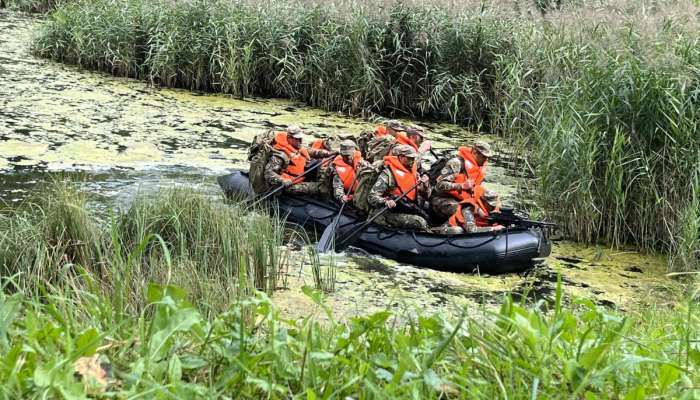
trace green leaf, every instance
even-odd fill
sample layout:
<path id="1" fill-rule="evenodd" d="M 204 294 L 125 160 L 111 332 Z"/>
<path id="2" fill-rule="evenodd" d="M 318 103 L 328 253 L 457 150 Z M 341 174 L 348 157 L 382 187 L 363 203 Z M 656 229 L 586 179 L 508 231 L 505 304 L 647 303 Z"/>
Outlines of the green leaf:
<path id="1" fill-rule="evenodd" d="M 700 366 L 700 351 L 695 349 L 689 349 L 688 354 L 690 359 L 696 366 Z"/>
<path id="2" fill-rule="evenodd" d="M 590 349 L 585 352 L 579 359 L 580 364 L 587 370 L 589 370 L 597 364 L 602 356 L 608 345 L 602 345 Z"/>
<path id="3" fill-rule="evenodd" d="M 39 387 L 46 387 L 50 386 L 52 382 L 51 373 L 50 369 L 48 369 L 46 365 L 41 366 L 37 366 L 34 371 L 33 378 L 34 384 Z"/>
<path id="4" fill-rule="evenodd" d="M 645 398 L 645 390 L 644 386 L 639 385 L 641 386 L 638 386 L 634 389 L 629 392 L 625 395 L 624 400 L 644 400 Z"/>
<path id="5" fill-rule="evenodd" d="M 660 391 L 663 392 L 672 384 L 678 379 L 681 371 L 678 367 L 672 364 L 663 364 L 659 370 L 659 383 Z"/>
<path id="6" fill-rule="evenodd" d="M 184 355 L 180 360 L 182 369 L 188 370 L 189 369 L 198 369 L 205 366 L 209 363 L 203 359 L 199 357 L 188 355 Z"/>
<path id="7" fill-rule="evenodd" d="M 307 396 L 307 400 L 316 400 L 317 398 L 316 394 L 315 393 L 311 388 L 307 388 L 306 392 Z"/>
<path id="8" fill-rule="evenodd" d="M 322 305 L 324 301 L 324 297 L 321 291 L 315 289 L 309 286 L 305 285 L 302 288 L 302 292 L 308 297 L 314 301 L 314 303 L 318 305 Z"/>
<path id="9" fill-rule="evenodd" d="M 173 355 L 169 361 L 168 372 L 168 377 L 171 384 L 175 383 L 180 381 L 182 377 L 182 368 L 180 360 L 177 355 Z"/>
<path id="10" fill-rule="evenodd" d="M 310 358 L 317 361 L 328 360 L 332 359 L 334 358 L 334 354 L 326 352 L 311 352 L 310 354 Z"/>
<path id="11" fill-rule="evenodd" d="M 76 344 L 77 352 L 81 355 L 90 355 L 94 354 L 96 350 L 100 343 L 100 336 L 97 330 L 93 328 L 90 328 L 85 331 L 77 337 Z"/>

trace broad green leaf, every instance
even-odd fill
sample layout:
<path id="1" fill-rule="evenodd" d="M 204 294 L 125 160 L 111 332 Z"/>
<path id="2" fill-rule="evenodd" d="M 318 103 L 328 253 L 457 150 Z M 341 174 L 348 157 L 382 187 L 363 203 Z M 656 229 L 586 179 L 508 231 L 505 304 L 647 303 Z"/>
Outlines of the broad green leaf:
<path id="1" fill-rule="evenodd" d="M 93 355 L 100 343 L 100 339 L 98 331 L 94 328 L 90 328 L 85 331 L 77 338 L 76 343 L 76 348 L 77 352 L 81 355 Z"/>
<path id="2" fill-rule="evenodd" d="M 180 381 L 182 376 L 182 368 L 179 357 L 177 355 L 173 355 L 170 359 L 168 369 L 168 378 L 171 383 L 175 383 Z"/>
<path id="3" fill-rule="evenodd" d="M 672 364 L 663 364 L 659 369 L 659 387 L 661 392 L 665 391 L 666 389 L 678 379 L 681 372 L 679 368 Z"/>
<path id="4" fill-rule="evenodd" d="M 645 398 L 645 387 L 640 385 L 633 389 L 625 395 L 624 400 L 644 400 Z"/>

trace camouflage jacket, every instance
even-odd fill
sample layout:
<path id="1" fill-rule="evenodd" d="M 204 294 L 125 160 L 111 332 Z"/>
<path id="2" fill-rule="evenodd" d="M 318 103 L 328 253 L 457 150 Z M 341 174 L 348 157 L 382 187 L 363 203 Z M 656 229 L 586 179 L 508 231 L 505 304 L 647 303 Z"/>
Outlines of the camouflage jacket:
<path id="1" fill-rule="evenodd" d="M 385 206 L 386 194 L 397 186 L 396 182 L 389 168 L 385 167 L 379 175 L 376 182 L 369 193 L 367 200 L 371 208 L 379 208 Z M 425 191 L 422 185 L 418 185 L 418 195 L 416 203 L 421 205 L 422 200 L 425 196 Z"/>
<path id="2" fill-rule="evenodd" d="M 271 186 L 278 186 L 282 184 L 284 180 L 281 175 L 281 172 L 289 165 L 290 161 L 288 157 L 284 152 L 274 149 L 271 154 L 268 162 L 265 167 L 264 174 L 266 183 Z M 321 158 L 328 157 L 331 153 L 325 150 L 307 148 L 310 158 Z"/>
<path id="3" fill-rule="evenodd" d="M 456 157 L 449 159 L 441 171 L 434 188 L 434 194 L 440 196 L 449 196 L 448 191 L 457 190 L 461 186 L 455 182 L 456 177 L 463 171 L 463 160 L 459 157 Z M 487 199 L 492 199 L 497 197 L 497 194 L 484 188 L 484 197 Z"/>

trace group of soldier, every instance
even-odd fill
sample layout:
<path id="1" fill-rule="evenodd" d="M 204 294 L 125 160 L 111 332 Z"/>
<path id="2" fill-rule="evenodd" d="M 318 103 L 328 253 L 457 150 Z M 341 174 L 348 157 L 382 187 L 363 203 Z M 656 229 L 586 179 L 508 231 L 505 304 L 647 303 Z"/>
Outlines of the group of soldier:
<path id="1" fill-rule="evenodd" d="M 430 231 L 447 234 L 468 233 L 499 230 L 502 226 L 489 223 L 489 212 L 496 211 L 500 202 L 497 196 L 483 187 L 485 165 L 492 154 L 489 143 L 477 141 L 470 147 L 459 147 L 455 156 L 447 160 L 430 179 L 420 164 L 424 154 L 430 150 L 430 144 L 425 139 L 425 131 L 416 125 L 406 126 L 395 120 L 388 120 L 355 141 L 347 139 L 341 141 L 338 151 L 334 150 L 330 139 L 316 139 L 309 147 L 303 146 L 304 132 L 300 127 L 291 126 L 274 134 L 271 154 L 264 168 L 265 183 L 270 187 L 284 186 L 284 191 L 313 196 L 328 196 L 341 203 L 357 201 L 354 197 L 363 181 L 357 178 L 362 168 L 374 168 L 379 172 L 372 184 L 365 201 L 369 215 L 383 208 L 389 208 L 376 221 L 383 224 L 406 229 Z M 324 178 L 332 182 L 325 191 L 320 179 L 310 179 L 309 168 L 321 162 L 316 168 L 329 172 Z M 431 227 L 430 222 L 436 222 L 437 226 Z"/>

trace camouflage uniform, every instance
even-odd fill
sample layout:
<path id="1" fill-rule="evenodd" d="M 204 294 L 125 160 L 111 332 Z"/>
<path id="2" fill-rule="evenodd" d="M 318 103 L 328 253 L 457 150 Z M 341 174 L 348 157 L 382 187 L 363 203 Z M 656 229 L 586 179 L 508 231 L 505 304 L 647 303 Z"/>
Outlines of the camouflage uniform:
<path id="1" fill-rule="evenodd" d="M 286 169 L 290 162 L 289 157 L 282 151 L 273 148 L 268 162 L 265 167 L 264 174 L 265 180 L 269 188 L 274 188 L 285 184 L 285 179 L 281 176 L 281 172 Z M 305 181 L 289 186 L 283 190 L 290 193 L 300 194 L 315 195 L 320 194 L 320 186 L 319 182 L 311 182 Z M 306 148 L 307 152 L 312 159 L 317 159 L 327 157 L 331 155 L 329 151 L 318 149 Z M 294 130 L 299 128 L 290 128 Z"/>
<path id="2" fill-rule="evenodd" d="M 460 185 L 453 182 L 463 169 L 464 160 L 460 157 L 455 157 L 447 161 L 447 162 L 441 171 L 434 188 L 430 202 L 432 211 L 440 218 L 444 219 L 448 219 L 458 210 L 459 201 L 447 193 L 453 190 L 459 190 Z M 473 213 L 473 207 L 465 204 L 462 208 L 462 214 L 464 218 L 467 233 L 491 231 L 491 227 L 477 227 Z M 435 230 L 445 233 L 460 233 L 464 231 L 462 228 L 450 226 L 446 223 Z M 484 200 L 488 201 L 497 198 L 497 194 L 484 189 Z"/>
<path id="3" fill-rule="evenodd" d="M 380 210 L 386 206 L 384 194 L 396 187 L 396 182 L 389 168 L 385 167 L 380 174 L 369 194 L 368 201 L 373 210 L 370 215 Z M 428 222 L 422 217 L 418 215 L 392 212 L 391 209 L 375 220 L 378 223 L 390 226 L 415 230 L 429 230 Z M 419 190 L 416 204 L 421 204 L 421 194 Z"/>
<path id="4" fill-rule="evenodd" d="M 335 168 L 331 168 L 332 178 L 332 194 L 335 199 L 340 202 L 342 201 L 342 197 L 346 195 L 344 185 L 340 177 L 337 173 Z M 349 140 L 344 140 L 340 145 L 340 155 L 343 156 L 352 157 L 354 153 L 357 149 L 357 145 L 353 142 Z M 365 160 L 361 160 L 358 166 L 358 171 L 360 167 L 362 167 L 370 165 Z"/>

